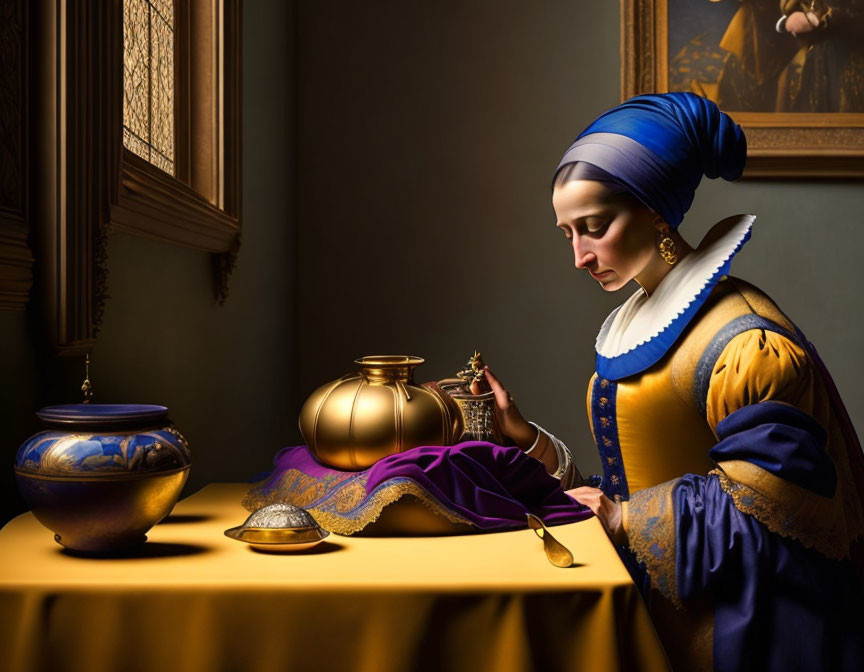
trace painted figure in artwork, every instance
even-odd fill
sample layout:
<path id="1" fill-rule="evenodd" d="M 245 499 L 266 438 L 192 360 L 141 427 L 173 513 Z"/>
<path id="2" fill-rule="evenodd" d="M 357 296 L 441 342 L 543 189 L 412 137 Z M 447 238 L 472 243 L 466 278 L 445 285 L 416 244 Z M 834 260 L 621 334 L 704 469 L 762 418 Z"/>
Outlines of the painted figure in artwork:
<path id="1" fill-rule="evenodd" d="M 829 3 L 822 1 L 781 0 L 782 16 L 775 28 L 789 41 L 794 39 L 797 49 L 778 78 L 776 112 L 844 113 L 864 112 L 864 44 L 861 39 L 864 22 L 864 3 L 859 0 L 833 0 Z"/>
<path id="2" fill-rule="evenodd" d="M 857 0 L 716 0 L 698 3 L 681 0 L 670 0 L 668 4 L 669 86 L 671 91 L 691 91 L 711 99 L 725 110 L 737 112 L 860 113 L 864 110 L 864 45 L 860 38 L 864 24 L 864 2 Z"/>
<path id="3" fill-rule="evenodd" d="M 860 613 L 862 603 L 864 461 L 858 439 L 831 379 L 812 344 L 769 297 L 750 284 L 729 274 L 732 260 L 749 238 L 755 217 L 742 215 L 725 218 L 713 227 L 698 246 L 691 246 L 678 230 L 702 176 L 735 180 L 743 173 L 747 145 L 741 129 L 710 100 L 688 93 L 637 96 L 600 116 L 570 146 L 555 172 L 552 201 L 559 229 L 572 247 L 576 267 L 589 273 L 605 291 L 618 291 L 634 279 L 641 287 L 603 323 L 596 342 L 596 372 L 588 386 L 588 410 L 604 473 L 585 479 L 575 467 L 564 444 L 547 431 L 525 421 L 505 388 L 488 369 L 486 377 L 496 395 L 496 414 L 503 431 L 556 475 L 571 498 L 590 507 L 604 524 L 645 597 L 673 667 L 679 670 L 864 670 L 864 627 Z"/>

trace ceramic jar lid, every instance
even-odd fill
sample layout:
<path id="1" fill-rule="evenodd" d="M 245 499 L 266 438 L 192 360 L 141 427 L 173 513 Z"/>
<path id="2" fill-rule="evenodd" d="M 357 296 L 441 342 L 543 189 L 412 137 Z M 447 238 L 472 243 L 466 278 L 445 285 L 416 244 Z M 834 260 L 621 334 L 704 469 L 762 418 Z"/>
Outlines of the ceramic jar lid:
<path id="1" fill-rule="evenodd" d="M 37 417 L 45 423 L 52 426 L 63 426 L 70 427 L 78 425 L 96 426 L 105 427 L 118 425 L 143 426 L 154 425 L 167 420 L 168 410 L 166 406 L 143 404 L 68 404 L 46 407 L 36 412 Z"/>
<path id="2" fill-rule="evenodd" d="M 48 477 L 79 478 L 111 478 L 143 475 L 189 468 L 191 457 L 186 439 L 170 424 L 167 407 L 156 405 L 128 404 L 71 404 L 42 408 L 37 414 L 45 428 L 24 442 L 16 455 L 15 468 L 17 473 Z"/>

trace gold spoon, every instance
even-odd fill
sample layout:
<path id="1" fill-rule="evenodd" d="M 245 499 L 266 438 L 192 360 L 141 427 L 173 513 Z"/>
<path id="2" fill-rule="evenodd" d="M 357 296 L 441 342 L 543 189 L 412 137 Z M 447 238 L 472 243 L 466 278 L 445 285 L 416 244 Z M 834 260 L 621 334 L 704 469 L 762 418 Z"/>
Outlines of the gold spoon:
<path id="1" fill-rule="evenodd" d="M 551 564 L 560 568 L 566 568 L 572 566 L 574 561 L 572 553 L 556 539 L 553 536 L 548 530 L 540 518 L 532 514 L 528 513 L 526 516 L 529 527 L 543 540 L 545 553 Z"/>

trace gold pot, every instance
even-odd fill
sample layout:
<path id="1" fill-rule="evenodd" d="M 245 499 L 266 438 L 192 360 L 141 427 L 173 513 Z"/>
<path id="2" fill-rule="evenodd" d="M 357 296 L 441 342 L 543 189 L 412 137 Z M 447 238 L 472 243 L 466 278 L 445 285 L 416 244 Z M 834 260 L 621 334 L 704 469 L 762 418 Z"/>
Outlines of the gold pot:
<path id="1" fill-rule="evenodd" d="M 461 432 L 456 436 L 455 443 L 466 441 L 485 441 L 503 445 L 505 440 L 494 415 L 495 398 L 492 390 L 478 394 L 472 394 L 464 381 L 457 378 L 451 378 L 438 381 L 434 386 L 455 403 L 459 411 Z"/>
<path id="2" fill-rule="evenodd" d="M 424 445 L 449 445 L 462 434 L 460 413 L 448 400 L 434 391 L 414 384 L 413 370 L 425 361 L 421 357 L 395 355 L 361 357 L 355 361 L 361 370 L 324 385 L 311 394 L 302 407 L 299 420 L 301 434 L 309 448 L 321 463 L 341 470 L 363 470 L 384 457 Z"/>

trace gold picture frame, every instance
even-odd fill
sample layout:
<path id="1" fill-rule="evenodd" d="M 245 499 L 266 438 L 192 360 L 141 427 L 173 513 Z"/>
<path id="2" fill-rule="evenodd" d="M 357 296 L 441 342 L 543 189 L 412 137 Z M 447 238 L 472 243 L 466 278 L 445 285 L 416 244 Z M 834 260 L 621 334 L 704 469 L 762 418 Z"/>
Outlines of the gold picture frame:
<path id="1" fill-rule="evenodd" d="M 726 110 L 745 130 L 748 140 L 748 161 L 744 176 L 755 178 L 864 178 L 864 113 L 819 113 L 763 112 Z M 670 22 L 670 1 L 674 10 L 678 0 L 621 0 L 621 92 L 623 100 L 642 93 L 666 92 L 670 90 L 670 40 L 680 42 L 675 18 Z M 706 6 L 720 4 L 703 0 Z M 680 81 L 676 90 L 693 90 L 680 88 Z M 739 7 L 748 3 L 733 3 Z"/>

